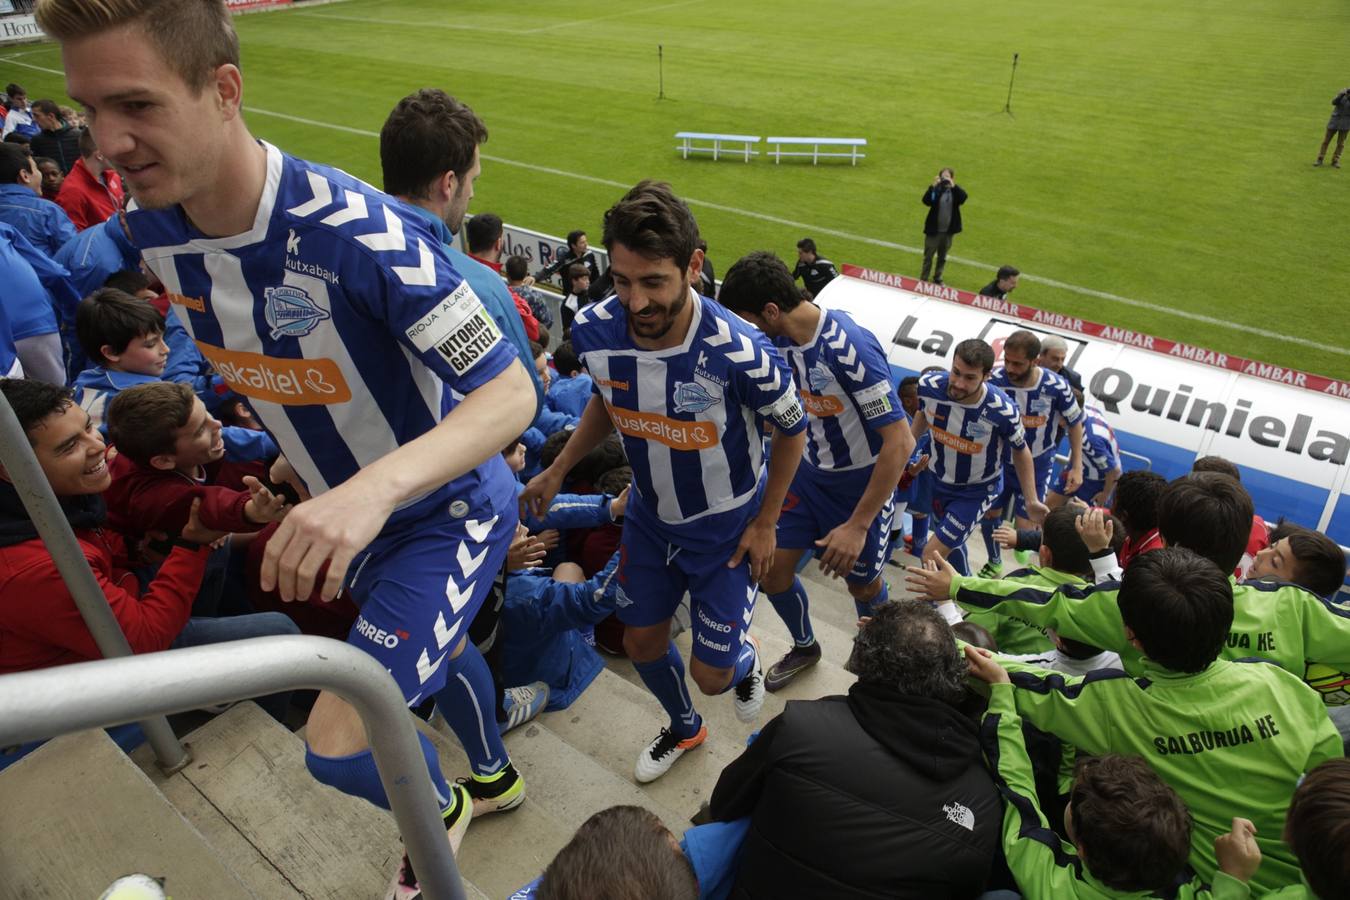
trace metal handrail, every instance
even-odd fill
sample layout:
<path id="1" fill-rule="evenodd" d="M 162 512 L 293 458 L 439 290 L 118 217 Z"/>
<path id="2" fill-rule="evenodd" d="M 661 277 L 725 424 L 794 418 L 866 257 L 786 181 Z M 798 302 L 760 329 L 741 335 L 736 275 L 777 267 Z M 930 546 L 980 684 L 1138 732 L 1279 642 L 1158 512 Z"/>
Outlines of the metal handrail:
<path id="1" fill-rule="evenodd" d="M 7 397 L 0 391 L 0 460 L 66 585 L 97 647 L 105 658 L 130 657 L 132 650 L 99 585 L 17 418 Z M 172 774 L 188 764 L 190 755 L 175 735 L 165 717 L 157 716 L 139 723 L 163 771 Z"/>
<path id="2" fill-rule="evenodd" d="M 327 638 L 287 634 L 81 663 L 0 676 L 0 746 L 47 738 L 74 731 L 134 721 L 153 714 L 166 714 L 293 689 L 319 689 L 333 692 L 354 707 L 360 717 L 396 821 L 425 896 L 433 900 L 464 900 L 463 886 L 448 841 L 425 760 L 402 695 L 391 676 L 371 656 L 350 645 Z"/>

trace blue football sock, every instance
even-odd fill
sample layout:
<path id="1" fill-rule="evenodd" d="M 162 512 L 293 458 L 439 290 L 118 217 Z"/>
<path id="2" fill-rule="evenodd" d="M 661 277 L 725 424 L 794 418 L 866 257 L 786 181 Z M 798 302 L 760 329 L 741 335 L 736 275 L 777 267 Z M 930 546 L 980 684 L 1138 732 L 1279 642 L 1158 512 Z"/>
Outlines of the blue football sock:
<path id="1" fill-rule="evenodd" d="M 983 518 L 980 526 L 986 549 L 989 562 L 997 565 L 1001 565 L 1001 548 L 994 538 L 994 532 L 1002 522 L 998 519 Z"/>
<path id="2" fill-rule="evenodd" d="M 854 598 L 855 608 L 859 618 L 872 616 L 876 608 L 889 601 L 888 584 L 883 578 L 881 584 L 881 588 L 877 595 L 867 602 Z"/>
<path id="3" fill-rule="evenodd" d="M 670 731 L 681 739 L 691 737 L 699 731 L 701 720 L 695 709 L 685 682 L 685 668 L 677 646 L 671 641 L 665 656 L 649 662 L 634 662 L 634 668 L 671 719 Z"/>
<path id="4" fill-rule="evenodd" d="M 372 754 L 368 749 L 348 756 L 332 757 L 318 755 L 306 746 L 306 766 L 316 780 L 351 795 L 360 797 L 386 810 L 391 808 Z M 444 814 L 453 798 L 452 791 L 441 771 L 436 750 L 428 737 L 419 732 L 418 737 L 437 796 L 438 806 Z"/>
<path id="5" fill-rule="evenodd" d="M 501 770 L 510 762 L 495 719 L 495 691 L 490 671 L 480 652 L 472 643 L 468 643 L 458 657 L 448 662 L 446 685 L 436 694 L 436 706 L 459 740 L 469 760 L 474 776 L 489 776 Z"/>
<path id="6" fill-rule="evenodd" d="M 743 645 L 734 665 L 731 679 L 727 686 L 726 690 L 731 690 L 753 671 L 756 658 L 756 651 L 755 646 L 748 638 Z"/>
<path id="7" fill-rule="evenodd" d="M 768 599 L 787 627 L 796 645 L 800 647 L 810 646 L 815 640 L 808 612 L 808 597 L 800 578 L 794 578 L 792 585 L 787 591 L 768 595 Z"/>
<path id="8" fill-rule="evenodd" d="M 912 524 L 911 534 L 912 538 L 912 552 L 916 555 L 921 555 L 923 548 L 928 538 L 929 517 L 925 515 L 917 515 L 911 514 Z"/>
<path id="9" fill-rule="evenodd" d="M 947 560 L 959 574 L 966 576 L 971 574 L 968 561 L 968 556 L 964 544 L 949 553 Z"/>

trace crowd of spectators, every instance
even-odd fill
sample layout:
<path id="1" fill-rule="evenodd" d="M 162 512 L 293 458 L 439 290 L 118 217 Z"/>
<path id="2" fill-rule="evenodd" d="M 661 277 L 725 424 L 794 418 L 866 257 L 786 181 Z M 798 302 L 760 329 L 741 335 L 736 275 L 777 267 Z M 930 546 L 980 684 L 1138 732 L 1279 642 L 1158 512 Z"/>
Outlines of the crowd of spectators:
<path id="1" fill-rule="evenodd" d="M 1222 897 L 1347 898 L 1350 884 L 1350 706 L 1335 706 L 1323 672 L 1350 672 L 1350 610 L 1334 601 L 1347 571 L 1341 549 L 1324 534 L 1283 521 L 1271 527 L 1257 516 L 1234 464 L 1208 456 L 1172 482 L 1151 471 L 1125 471 L 1100 409 L 1085 408 L 1081 380 L 1064 365 L 1064 344 L 1009 339 L 1020 373 L 993 368 L 992 350 L 973 339 L 956 348 L 950 371 L 927 372 L 896 384 L 906 451 L 886 487 L 891 556 L 904 539 L 898 511 L 909 513 L 910 599 L 867 593 L 847 668 L 857 679 L 845 695 L 789 702 L 711 785 L 706 821 L 678 840 L 648 812 L 628 806 L 599 811 L 520 896 L 629 898 L 760 897 Z M 128 224 L 121 180 L 73 113 L 10 84 L 4 132 L 22 137 L 0 145 L 0 383 L 134 653 L 297 631 L 340 637 L 370 628 L 349 596 L 326 600 L 318 587 L 294 604 L 258 576 L 268 542 L 309 491 L 268 432 L 187 335 L 169 289 L 144 270 Z M 499 733 L 573 703 L 605 666 L 599 651 L 622 652 L 615 612 L 626 604 L 619 547 L 635 478 L 622 442 L 611 434 L 582 455 L 544 509 L 528 507 L 510 541 L 500 578 L 466 631 L 490 670 Z M 455 101 L 429 89 L 404 100 L 380 138 L 386 191 L 431 224 L 448 257 L 529 370 L 539 403 L 532 425 L 499 452 L 519 496 L 560 458 L 598 386 L 570 337 L 579 314 L 615 289 L 580 229 L 567 235 L 567 250 L 531 278 L 525 257 L 506 255 L 502 218 L 484 211 L 465 220 L 483 134 L 470 143 L 473 174 L 431 196 L 398 145 L 399 120 Z M 0 470 L 0 674 L 60 665 L 101 656 L 8 474 Z M 1000 549 L 1027 554 L 1015 569 L 968 572 L 962 549 L 995 497 L 957 512 L 942 455 L 952 435 L 928 429 L 955 404 L 977 409 L 990 395 L 1006 402 L 1008 455 L 991 454 L 990 469 L 1026 492 L 1000 498 L 1019 520 L 986 527 L 992 562 Z M 1063 393 L 1052 451 L 1070 439 L 1073 459 L 1048 496 L 1049 466 L 1033 460 L 1013 400 L 1025 374 Z M 924 268 L 938 283 L 966 196 L 945 168 L 929 189 Z M 816 296 L 838 272 L 804 237 L 793 272 L 768 255 L 795 296 L 755 312 L 767 322 Z M 259 701 L 282 722 L 314 698 L 286 693 Z M 718 289 L 703 243 L 690 284 L 707 297 Z M 1020 273 L 1006 265 L 982 293 L 1006 299 Z M 563 284 L 560 323 L 538 283 L 557 275 Z M 34 749 L 32 744 L 0 750 L 0 768 Z M 138 740 L 134 727 L 116 733 L 126 747 Z M 466 254 L 450 245 L 462 229 Z M 432 699 L 412 705 L 429 717 Z"/>

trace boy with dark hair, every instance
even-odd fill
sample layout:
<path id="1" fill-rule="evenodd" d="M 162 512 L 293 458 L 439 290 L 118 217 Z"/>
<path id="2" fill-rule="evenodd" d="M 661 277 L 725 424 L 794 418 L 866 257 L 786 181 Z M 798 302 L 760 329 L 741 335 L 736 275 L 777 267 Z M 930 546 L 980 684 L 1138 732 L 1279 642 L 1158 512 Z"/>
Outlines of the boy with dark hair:
<path id="1" fill-rule="evenodd" d="M 1212 897 L 1239 900 L 1250 896 L 1246 884 L 1260 860 L 1245 820 L 1234 819 L 1232 830 L 1216 838 L 1215 851 L 1220 872 L 1215 878 L 1212 891 L 1199 877 L 1186 878 L 1193 826 L 1191 814 L 1178 794 L 1139 757 L 1111 753 L 1078 760 L 1063 821 L 1070 840 L 1062 840 L 1039 805 L 1032 764 L 1008 673 L 972 647 L 965 651 L 980 658 L 970 666 L 975 677 L 992 679 L 989 706 L 982 723 L 981 740 L 987 760 L 1005 801 L 1003 844 L 1007 864 L 1022 895 L 1030 900 L 1076 898 L 1085 900 L 1164 895 L 1184 900 Z"/>
<path id="2" fill-rule="evenodd" d="M 1248 539 L 1245 551 L 1234 571 L 1235 576 L 1240 580 L 1245 578 L 1253 563 L 1257 554 L 1268 546 L 1270 542 L 1268 527 L 1262 517 L 1253 512 Z M 1192 472 L 1210 472 L 1225 475 L 1240 483 L 1241 477 L 1239 468 L 1229 460 L 1216 456 L 1202 456 L 1193 461 Z"/>
<path id="3" fill-rule="evenodd" d="M 34 160 L 42 177 L 42 186 L 41 195 L 44 199 L 54 202 L 65 176 L 63 172 L 56 161 L 47 157 L 35 157 Z"/>
<path id="4" fill-rule="evenodd" d="M 13 144 L 0 144 L 0 222 L 11 225 L 21 233 L 38 249 L 50 257 L 55 255 L 64 244 L 76 236 L 76 229 L 67 215 L 60 207 L 42 197 L 42 176 L 34 159 L 26 149 Z"/>
<path id="5" fill-rule="evenodd" d="M 577 288 L 573 282 L 575 269 L 571 268 L 573 264 L 581 264 L 585 270 L 590 282 L 595 282 L 601 277 L 596 261 L 594 252 L 590 250 L 586 231 L 578 229 L 569 232 L 566 238 L 567 247 L 565 251 L 558 254 L 552 262 L 535 274 L 536 281 L 550 280 L 555 273 L 560 275 L 561 285 L 564 296 L 575 294 L 581 296 L 584 304 L 586 291 Z"/>
<path id="6" fill-rule="evenodd" d="M 591 276 L 586 266 L 578 261 L 568 265 L 564 271 L 570 289 L 566 291 L 561 306 L 565 332 L 569 331 L 572 323 L 580 309 L 591 302 L 590 292 Z"/>
<path id="7" fill-rule="evenodd" d="M 1252 566 L 1247 575 L 1248 580 L 1264 579 L 1295 584 L 1331 601 L 1341 589 L 1346 579 L 1347 565 L 1345 553 L 1337 543 L 1322 533 L 1282 520 L 1270 532 L 1270 545 L 1257 553 Z"/>
<path id="8" fill-rule="evenodd" d="M 544 295 L 533 287 L 534 279 L 528 274 L 528 261 L 524 256 L 513 255 L 506 258 L 502 266 L 501 274 L 505 277 L 508 289 L 515 295 L 525 300 L 534 316 L 541 326 L 551 329 L 554 325 L 554 319 Z"/>
<path id="9" fill-rule="evenodd" d="M 1194 817 L 1190 864 L 1207 880 L 1218 871 L 1214 841 L 1229 830 L 1234 814 L 1251 820 L 1265 861 L 1252 879 L 1254 887 L 1264 891 L 1298 882 L 1297 861 L 1277 840 L 1289 798 L 1302 775 L 1324 761 L 1344 755 L 1342 743 L 1317 694 L 1290 673 L 1257 660 L 1231 661 L 1219 658 L 1228 641 L 1234 615 L 1232 580 L 1213 563 L 1182 547 L 1168 547 L 1139 558 L 1126 572 L 1118 593 L 1118 620 L 1126 639 L 1142 660 L 1140 678 L 1109 670 L 1076 679 L 1009 662 L 1012 688 L 994 687 L 990 701 L 1005 710 L 1009 703 L 1031 724 L 1090 754 L 1121 753 L 1139 756 L 1182 797 Z M 991 684 L 1001 680 L 996 660 L 972 649 L 966 652 L 976 677 Z"/>
<path id="10" fill-rule="evenodd" d="M 1293 584 L 1258 582 L 1240 584 L 1230 577 L 1234 609 L 1230 630 L 1217 645 L 1225 659 L 1261 658 L 1302 677 L 1307 663 L 1321 663 L 1342 670 L 1350 669 L 1350 611 Z M 1119 652 L 1124 668 L 1133 674 L 1142 670 L 1146 662 L 1135 644 L 1122 635 L 1122 605 L 1116 601 L 1121 586 L 1111 581 L 1088 587 L 1065 585 L 1055 588 L 967 578 L 951 572 L 911 569 L 910 586 L 930 600 L 953 600 L 965 609 L 988 611 L 1023 619 L 1040 627 L 1051 628 L 1069 638 Z M 1193 473 L 1169 483 L 1158 500 L 1158 524 L 1162 539 L 1169 548 L 1184 547 L 1231 574 L 1246 545 L 1252 513 L 1252 502 L 1243 487 L 1225 474 Z M 1134 558 L 1124 570 L 1126 575 L 1156 551 Z"/>
<path id="11" fill-rule="evenodd" d="M 224 532 L 255 532 L 271 521 L 281 521 L 288 510 L 283 497 L 273 495 L 256 477 L 244 476 L 245 490 L 234 490 L 215 484 L 226 452 L 221 425 L 186 384 L 157 382 L 133 386 L 115 396 L 107 407 L 109 437 L 117 452 L 108 461 L 113 480 L 105 495 L 109 504 L 110 524 L 120 532 L 137 538 L 153 531 L 173 535 L 181 531 L 193 502 L 200 500 L 200 519 L 208 528 Z"/>
<path id="12" fill-rule="evenodd" d="M 1350 887 L 1350 759 L 1334 759 L 1323 763 L 1308 773 L 1295 791 L 1285 820 L 1284 839 L 1298 858 L 1306 885 L 1293 886 L 1266 896 L 1282 900 L 1344 900 Z"/>
<path id="13" fill-rule="evenodd" d="M 1168 481 L 1158 473 L 1148 470 L 1134 470 L 1121 475 L 1116 485 L 1112 512 L 1125 526 L 1125 541 L 1119 553 L 1119 562 L 1122 567 L 1128 567 L 1129 562 L 1141 554 L 1163 546 L 1157 525 L 1157 502 Z"/>
<path id="14" fill-rule="evenodd" d="M 593 390 L 594 383 L 590 375 L 586 373 L 570 341 L 564 341 L 553 351 L 553 362 L 558 376 L 551 385 L 548 392 L 548 403 L 554 411 L 579 418 L 583 412 Z"/>
<path id="15" fill-rule="evenodd" d="M 861 618 L 889 599 L 883 573 L 894 513 L 894 492 L 915 442 L 895 391 L 885 353 L 874 336 L 841 310 L 825 310 L 801 298 L 787 266 L 771 253 L 756 251 L 740 259 L 725 273 L 719 301 L 763 332 L 786 358 L 807 412 L 807 454 L 789 487 L 777 526 L 777 548 L 769 571 L 760 586 L 793 637 L 794 646 L 766 674 L 766 689 L 776 692 L 822 656 L 811 625 L 807 592 L 795 572 L 804 552 L 815 551 L 822 573 L 844 580 Z"/>

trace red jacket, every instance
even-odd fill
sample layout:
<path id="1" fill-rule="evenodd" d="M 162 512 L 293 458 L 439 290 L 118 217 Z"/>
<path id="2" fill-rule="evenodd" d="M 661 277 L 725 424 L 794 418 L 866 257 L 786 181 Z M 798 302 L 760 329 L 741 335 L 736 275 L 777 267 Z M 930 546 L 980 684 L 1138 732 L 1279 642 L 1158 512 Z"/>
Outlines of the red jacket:
<path id="1" fill-rule="evenodd" d="M 105 221 L 121 208 L 124 194 L 120 178 L 112 169 L 106 172 L 102 181 L 91 172 L 81 157 L 67 175 L 56 198 L 56 202 L 64 209 L 78 230 L 82 230 Z"/>
<path id="2" fill-rule="evenodd" d="M 244 507 L 252 495 L 247 491 L 234 490 L 214 484 L 220 463 L 207 466 L 205 482 L 198 482 L 177 471 L 166 471 L 140 465 L 124 455 L 110 451 L 108 463 L 113 482 L 103 495 L 107 503 L 109 526 L 124 534 L 138 537 L 154 530 L 176 536 L 187 523 L 193 499 L 201 498 L 199 517 L 203 525 L 212 530 L 232 532 L 256 532 L 263 526 L 245 517 Z"/>
<path id="3" fill-rule="evenodd" d="M 538 341 L 540 324 L 534 314 L 528 302 L 507 286 L 523 323 L 524 329 L 529 340 Z M 500 275 L 503 267 L 500 262 L 494 262 L 472 254 L 467 254 L 472 258 Z"/>
<path id="4" fill-rule="evenodd" d="M 0 548 L 0 675 L 102 658 L 47 549 L 39 538 Z M 125 548 L 119 535 L 105 529 L 79 529 L 75 532 L 85 556 L 134 653 L 166 650 L 188 622 L 210 551 L 206 547 L 196 550 L 177 547 L 170 552 L 148 590 L 140 596 L 135 576 L 115 565 L 115 559 L 125 559 Z"/>
<path id="5" fill-rule="evenodd" d="M 1127 537 L 1118 556 L 1119 563 L 1122 568 L 1127 567 L 1132 560 L 1143 553 L 1153 550 L 1162 548 L 1163 544 L 1158 529 L 1155 528 L 1135 541 Z"/>

